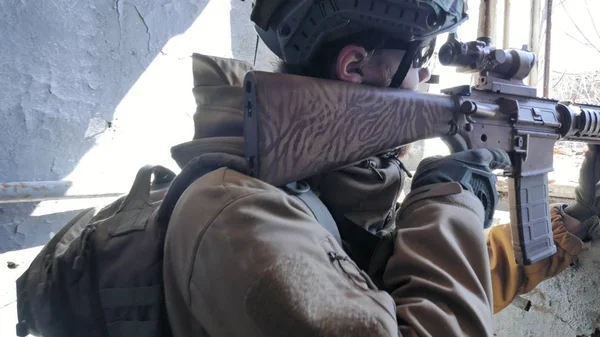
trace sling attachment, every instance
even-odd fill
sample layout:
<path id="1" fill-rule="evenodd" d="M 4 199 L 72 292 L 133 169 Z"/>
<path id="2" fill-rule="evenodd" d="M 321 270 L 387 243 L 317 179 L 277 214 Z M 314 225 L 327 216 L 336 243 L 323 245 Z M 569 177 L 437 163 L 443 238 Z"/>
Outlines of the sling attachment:
<path id="1" fill-rule="evenodd" d="M 298 181 L 285 185 L 282 189 L 288 194 L 298 199 L 302 202 L 309 208 L 316 219 L 334 238 L 341 246 L 342 244 L 341 237 L 336 223 L 328 209 L 319 198 L 311 189 L 308 183 L 304 181 Z"/>

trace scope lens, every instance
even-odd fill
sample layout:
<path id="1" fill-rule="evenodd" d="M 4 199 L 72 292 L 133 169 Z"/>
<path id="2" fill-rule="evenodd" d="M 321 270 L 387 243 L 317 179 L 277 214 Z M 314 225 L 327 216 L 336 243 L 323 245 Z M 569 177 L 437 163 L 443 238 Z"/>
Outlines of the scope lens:
<path id="1" fill-rule="evenodd" d="M 446 66 L 451 64 L 454 58 L 454 51 L 451 45 L 449 44 L 445 44 L 440 48 L 439 55 L 439 60 L 442 65 Z"/>

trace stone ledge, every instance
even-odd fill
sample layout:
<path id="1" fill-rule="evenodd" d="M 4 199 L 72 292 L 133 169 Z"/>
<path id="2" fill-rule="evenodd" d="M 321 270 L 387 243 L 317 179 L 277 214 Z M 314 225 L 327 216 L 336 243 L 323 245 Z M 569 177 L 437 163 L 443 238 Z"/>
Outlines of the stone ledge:
<path id="1" fill-rule="evenodd" d="M 567 201 L 574 200 L 575 196 L 575 190 L 577 183 L 566 182 L 562 182 L 558 183 L 551 179 L 550 178 L 549 185 L 549 192 L 550 198 L 552 202 Z M 500 195 L 500 199 L 508 200 L 508 178 L 504 177 L 498 177 L 497 188 Z M 404 183 L 404 196 L 410 192 L 410 185 L 413 179 L 406 177 Z M 411 170 L 411 174 L 415 175 L 415 172 Z"/>
<path id="2" fill-rule="evenodd" d="M 549 195 L 552 200 L 573 200 L 575 197 L 575 189 L 578 185 L 575 183 L 571 183 L 567 182 L 557 183 L 551 180 L 549 182 Z M 501 198 L 506 199 L 508 198 L 508 178 L 502 177 L 498 177 L 497 188 Z"/>

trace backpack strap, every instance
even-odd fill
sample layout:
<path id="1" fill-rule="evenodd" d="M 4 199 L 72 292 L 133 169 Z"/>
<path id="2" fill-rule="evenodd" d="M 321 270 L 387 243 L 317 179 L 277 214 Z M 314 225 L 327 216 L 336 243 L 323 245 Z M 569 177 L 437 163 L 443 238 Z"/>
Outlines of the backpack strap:
<path id="1" fill-rule="evenodd" d="M 242 173 L 246 173 L 246 161 L 238 156 L 225 153 L 215 153 L 213 154 L 205 154 L 192 159 L 184 166 L 182 170 L 173 181 L 170 186 L 157 213 L 156 219 L 161 226 L 165 229 L 168 224 L 176 204 L 181 196 L 189 186 L 202 176 L 221 167 L 228 167 Z"/>
<path id="2" fill-rule="evenodd" d="M 353 224 L 341 221 L 338 226 L 329 210 L 307 183 L 303 181 L 287 184 L 281 190 L 303 202 L 311 211 L 317 220 L 335 239 L 342 246 L 348 246 L 342 244 L 340 229 L 344 234 L 345 240 L 351 243 L 351 248 L 357 250 L 353 257 L 361 269 L 365 270 L 379 289 L 384 289 L 383 276 L 387 262 L 393 253 L 394 245 L 394 231 L 379 232 L 379 235 L 375 235 Z"/>
<path id="3" fill-rule="evenodd" d="M 335 239 L 341 246 L 342 242 L 341 237 L 336 223 L 328 209 L 316 194 L 311 189 L 307 182 L 302 181 L 290 183 L 281 189 L 288 194 L 295 197 L 306 205 L 311 211 L 320 225 L 324 227 Z"/>

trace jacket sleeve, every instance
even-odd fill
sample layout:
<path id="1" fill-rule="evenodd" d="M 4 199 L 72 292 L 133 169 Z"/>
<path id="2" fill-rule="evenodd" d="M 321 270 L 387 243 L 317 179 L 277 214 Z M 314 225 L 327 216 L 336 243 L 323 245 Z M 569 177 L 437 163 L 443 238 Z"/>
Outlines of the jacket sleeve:
<path id="1" fill-rule="evenodd" d="M 563 218 L 559 209 L 558 205 L 552 205 L 550 209 L 554 240 L 557 247 L 557 254 L 529 266 L 521 266 L 516 263 L 512 246 L 510 224 L 498 225 L 490 228 L 486 235 L 492 278 L 494 313 L 499 312 L 510 304 L 517 295 L 523 294 L 531 291 L 541 282 L 555 276 L 567 268 L 585 248 L 585 244 L 576 236 L 567 231 L 563 223 Z"/>
<path id="2" fill-rule="evenodd" d="M 392 296 L 396 305 L 396 314 L 401 336 L 492 336 L 492 296 L 490 272 L 483 226 L 484 211 L 480 202 L 471 192 L 465 191 L 455 182 L 427 186 L 412 191 L 404 202 L 397 218 L 397 230 L 394 242 L 394 252 L 387 264 L 383 279 L 386 289 Z"/>

